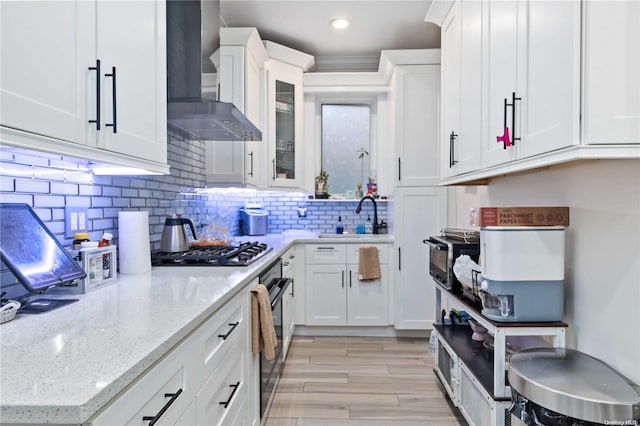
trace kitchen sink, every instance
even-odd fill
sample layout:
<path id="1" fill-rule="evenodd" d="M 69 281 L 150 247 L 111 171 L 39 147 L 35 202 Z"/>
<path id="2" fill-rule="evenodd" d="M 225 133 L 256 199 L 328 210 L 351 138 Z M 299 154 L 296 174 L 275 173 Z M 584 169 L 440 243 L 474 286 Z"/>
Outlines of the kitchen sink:
<path id="1" fill-rule="evenodd" d="M 330 233 L 326 233 L 322 234 L 319 234 L 318 237 L 321 238 L 356 238 L 361 239 L 372 238 L 373 234 L 364 234 L 346 233 L 342 234 Z"/>

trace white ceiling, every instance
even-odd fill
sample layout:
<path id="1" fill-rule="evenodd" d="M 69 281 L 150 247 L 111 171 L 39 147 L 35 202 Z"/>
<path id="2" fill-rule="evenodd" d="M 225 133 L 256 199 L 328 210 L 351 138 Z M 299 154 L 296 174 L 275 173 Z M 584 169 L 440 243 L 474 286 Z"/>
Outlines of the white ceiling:
<path id="1" fill-rule="evenodd" d="M 222 24 L 231 27 L 256 27 L 263 40 L 269 40 L 315 56 L 315 71 L 357 71 L 377 69 L 380 50 L 440 48 L 440 28 L 433 24 L 423 22 L 431 0 L 354 0 L 350 1 L 328 0 L 220 0 L 220 13 Z M 334 30 L 329 27 L 329 21 L 337 17 L 347 17 L 352 23 L 346 30 Z"/>

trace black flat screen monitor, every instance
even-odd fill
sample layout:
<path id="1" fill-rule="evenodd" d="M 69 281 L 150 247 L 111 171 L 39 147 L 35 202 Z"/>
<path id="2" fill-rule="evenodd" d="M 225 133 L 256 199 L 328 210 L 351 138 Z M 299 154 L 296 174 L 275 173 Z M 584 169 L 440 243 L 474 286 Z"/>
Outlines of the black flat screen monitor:
<path id="1" fill-rule="evenodd" d="M 40 293 L 52 286 L 67 283 L 77 279 L 84 278 L 86 274 L 35 213 L 28 204 L 6 203 L 0 203 L 0 252 L 2 260 L 9 269 L 30 293 Z"/>

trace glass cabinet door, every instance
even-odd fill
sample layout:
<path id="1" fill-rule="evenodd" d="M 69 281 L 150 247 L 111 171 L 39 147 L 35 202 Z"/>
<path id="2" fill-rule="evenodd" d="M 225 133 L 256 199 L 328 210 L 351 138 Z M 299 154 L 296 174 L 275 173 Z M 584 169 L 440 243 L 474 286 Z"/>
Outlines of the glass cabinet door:
<path id="1" fill-rule="evenodd" d="M 302 188 L 304 175 L 302 167 L 304 162 L 302 138 L 303 134 L 303 74 L 302 69 L 287 63 L 272 59 L 269 64 L 268 73 L 268 135 L 269 169 L 268 185 L 275 187 Z"/>
<path id="2" fill-rule="evenodd" d="M 295 146 L 296 142 L 295 133 L 295 85 L 278 80 L 276 80 L 275 109 L 276 118 L 275 129 L 275 167 L 276 179 L 295 179 L 296 175 Z"/>

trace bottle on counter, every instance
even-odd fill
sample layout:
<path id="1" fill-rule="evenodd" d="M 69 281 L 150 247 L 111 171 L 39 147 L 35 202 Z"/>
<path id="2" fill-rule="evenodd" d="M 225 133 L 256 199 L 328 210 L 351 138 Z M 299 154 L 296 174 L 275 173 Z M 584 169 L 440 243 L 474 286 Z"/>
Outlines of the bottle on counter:
<path id="1" fill-rule="evenodd" d="M 73 250 L 78 250 L 80 249 L 83 242 L 88 242 L 90 241 L 89 236 L 89 234 L 85 232 L 74 233 L 74 239 L 72 244 Z"/>
<path id="2" fill-rule="evenodd" d="M 338 221 L 336 225 L 336 234 L 342 234 L 344 233 L 344 229 L 342 221 L 341 216 L 339 216 Z"/>
<path id="3" fill-rule="evenodd" d="M 371 221 L 370 215 L 368 215 L 367 218 L 367 220 L 365 224 L 365 233 L 367 234 L 371 234 L 373 229 L 373 225 Z"/>
<path id="4" fill-rule="evenodd" d="M 102 238 L 97 246 L 99 247 L 111 246 L 111 241 L 113 237 L 114 236 L 110 233 L 104 232 Z"/>

